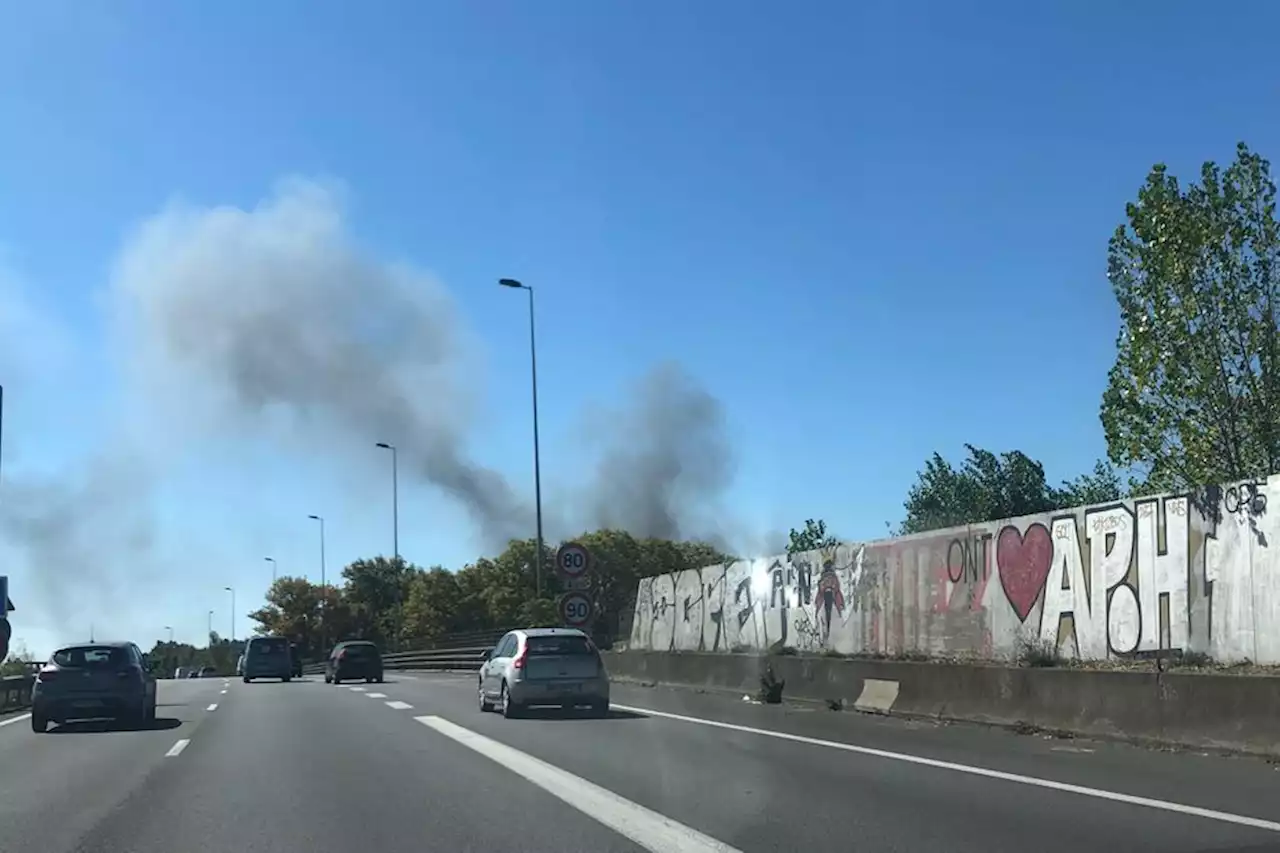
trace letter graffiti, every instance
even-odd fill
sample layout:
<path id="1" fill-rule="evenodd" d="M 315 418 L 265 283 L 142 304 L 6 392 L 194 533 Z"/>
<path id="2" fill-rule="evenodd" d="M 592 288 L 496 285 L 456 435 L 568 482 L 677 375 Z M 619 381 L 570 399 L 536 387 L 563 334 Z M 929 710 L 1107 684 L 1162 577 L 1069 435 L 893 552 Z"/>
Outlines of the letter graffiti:
<path id="1" fill-rule="evenodd" d="M 733 563 L 640 581 L 631 637 L 636 648 L 724 651 L 743 647 L 764 650 L 776 642 L 806 650 L 829 649 L 851 654 L 912 652 L 1015 657 L 1029 639 L 1052 644 L 1064 654 L 1095 659 L 1181 650 L 1203 652 L 1218 660 L 1280 663 L 1280 623 L 1271 616 L 1280 610 L 1280 551 L 1269 544 L 1280 540 L 1280 514 L 1263 511 L 1280 488 L 1280 474 L 1265 481 L 1216 491 L 1217 509 L 1187 495 L 1158 496 L 1028 518 L 971 525 L 934 534 Z"/>

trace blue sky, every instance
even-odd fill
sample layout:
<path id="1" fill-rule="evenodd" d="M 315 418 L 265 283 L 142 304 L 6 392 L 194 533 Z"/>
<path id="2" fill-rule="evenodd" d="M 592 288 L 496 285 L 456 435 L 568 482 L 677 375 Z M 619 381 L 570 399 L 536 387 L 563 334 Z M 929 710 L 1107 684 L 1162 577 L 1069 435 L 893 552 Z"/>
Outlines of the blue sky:
<path id="1" fill-rule="evenodd" d="M 391 549 L 386 457 L 360 446 L 342 460 L 258 436 L 205 434 L 172 450 L 174 427 L 150 416 L 118 361 L 121 333 L 112 327 L 113 281 L 138 227 L 176 198 L 197 209 L 258 206 L 282 179 L 299 176 L 338 185 L 343 228 L 369 257 L 430 272 L 456 302 L 457 323 L 477 344 L 471 454 L 530 492 L 527 328 L 522 298 L 492 282 L 513 275 L 537 287 L 546 500 L 589 477 L 582 412 L 625 400 L 632 383 L 654 364 L 676 359 L 723 401 L 738 469 L 721 508 L 745 548 L 816 515 L 849 539 L 881 536 L 931 451 L 957 457 L 964 442 L 1032 454 L 1055 480 L 1075 476 L 1105 452 L 1096 412 L 1112 353 L 1117 317 L 1105 279 L 1105 243 L 1153 161 L 1190 180 L 1202 159 L 1229 160 L 1237 139 L 1272 157 L 1280 147 L 1273 43 L 1280 8 L 1260 3 L 1235 14 L 1246 26 L 1207 28 L 1202 4 L 1176 3 L 903 4 L 882 2 L 409 2 L 274 2 L 4 4 L 0 19 L 0 288 L 1 382 L 6 385 L 5 481 L 67 480 L 110 447 L 121 421 L 151 436 L 153 479 L 134 509 L 151 519 L 153 538 L 136 571 L 102 534 L 101 563 L 66 576 L 75 608 L 47 607 L 30 560 L 6 550 L 18 635 L 38 651 L 102 625 L 148 644 L 172 624 L 182 638 L 199 640 L 210 608 L 225 632 L 232 585 L 241 614 L 257 605 L 269 580 L 268 553 L 289 573 L 318 572 L 313 512 L 327 516 L 329 573 L 354 557 Z M 481 547 L 458 507 L 411 479 L 401 485 L 401 552 L 418 563 L 460 567 Z"/>

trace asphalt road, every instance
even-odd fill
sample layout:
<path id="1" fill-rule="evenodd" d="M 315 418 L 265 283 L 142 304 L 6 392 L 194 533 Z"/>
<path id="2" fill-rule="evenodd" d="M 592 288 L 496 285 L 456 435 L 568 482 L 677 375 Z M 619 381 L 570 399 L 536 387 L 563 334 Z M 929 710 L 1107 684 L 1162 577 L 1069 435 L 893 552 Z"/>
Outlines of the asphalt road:
<path id="1" fill-rule="evenodd" d="M 35 735 L 24 717 L 0 718 L 0 852 L 141 853 L 420 851 L 752 851 L 845 850 L 926 853 L 1025 851 L 1280 851 L 1280 771 L 1263 761 L 1158 752 L 1104 743 L 1022 736 L 975 727 L 910 723 L 843 712 L 758 706 L 730 697 L 616 685 L 609 720 L 546 711 L 518 721 L 478 711 L 471 677 L 391 673 L 386 684 L 329 686 L 314 676 L 289 684 L 207 680 L 162 681 L 158 724 L 146 730 L 120 730 L 108 724 L 72 724 Z"/>

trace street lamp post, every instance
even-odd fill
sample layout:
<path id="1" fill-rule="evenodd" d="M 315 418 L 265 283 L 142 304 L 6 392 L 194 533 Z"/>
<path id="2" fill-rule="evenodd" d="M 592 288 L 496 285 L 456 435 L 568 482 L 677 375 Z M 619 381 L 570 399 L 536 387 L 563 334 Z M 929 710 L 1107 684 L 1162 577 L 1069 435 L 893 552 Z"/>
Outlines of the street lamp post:
<path id="1" fill-rule="evenodd" d="M 167 630 L 169 635 L 169 644 L 172 645 L 174 640 L 173 630 L 172 626 L 164 626 L 165 630 Z"/>
<path id="2" fill-rule="evenodd" d="M 325 521 L 323 517 L 316 515 L 308 515 L 309 519 L 318 521 L 320 532 L 320 556 L 321 578 L 321 587 L 327 587 L 325 561 Z"/>
<path id="3" fill-rule="evenodd" d="M 211 645 L 213 632 L 212 628 L 212 624 L 214 612 L 213 610 L 208 610 L 208 631 L 207 635 L 209 644 Z"/>
<path id="4" fill-rule="evenodd" d="M 376 447 L 390 450 L 392 458 L 393 511 L 393 548 L 395 561 L 398 567 L 399 561 L 398 536 L 398 466 L 397 449 L 394 445 L 384 442 L 377 442 Z"/>
<path id="5" fill-rule="evenodd" d="M 227 585 L 224 589 L 230 593 L 231 599 L 231 604 L 230 627 L 231 631 L 230 636 L 230 640 L 234 643 L 235 635 L 235 623 L 236 619 L 235 606 L 235 591 L 233 587 Z"/>
<path id="6" fill-rule="evenodd" d="M 532 385 L 532 399 L 535 491 L 536 541 L 535 568 L 537 596 L 541 600 L 542 592 L 543 532 L 540 481 L 540 451 L 539 447 L 536 348 L 533 288 L 514 279 L 505 278 L 498 280 L 501 286 L 516 289 L 522 289 L 528 291 L 529 308 L 530 342 Z"/>
<path id="7" fill-rule="evenodd" d="M 272 566 L 273 578 L 273 586 L 277 578 L 277 563 L 275 558 L 269 556 L 264 558 L 264 561 L 270 562 Z"/>

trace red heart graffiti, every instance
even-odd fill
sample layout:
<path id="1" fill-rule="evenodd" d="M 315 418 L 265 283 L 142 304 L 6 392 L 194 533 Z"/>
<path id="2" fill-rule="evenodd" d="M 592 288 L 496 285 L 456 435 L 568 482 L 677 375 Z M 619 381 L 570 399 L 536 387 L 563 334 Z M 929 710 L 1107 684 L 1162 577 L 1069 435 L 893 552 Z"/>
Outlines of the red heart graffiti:
<path id="1" fill-rule="evenodd" d="M 997 542 L 996 555 L 1001 582 L 1007 598 L 1021 621 L 1025 622 L 1043 587 L 1051 567 L 1053 552 L 1051 536 L 1044 524 L 1033 523 L 1023 535 L 1015 527 L 1007 526 L 1000 532 Z"/>

